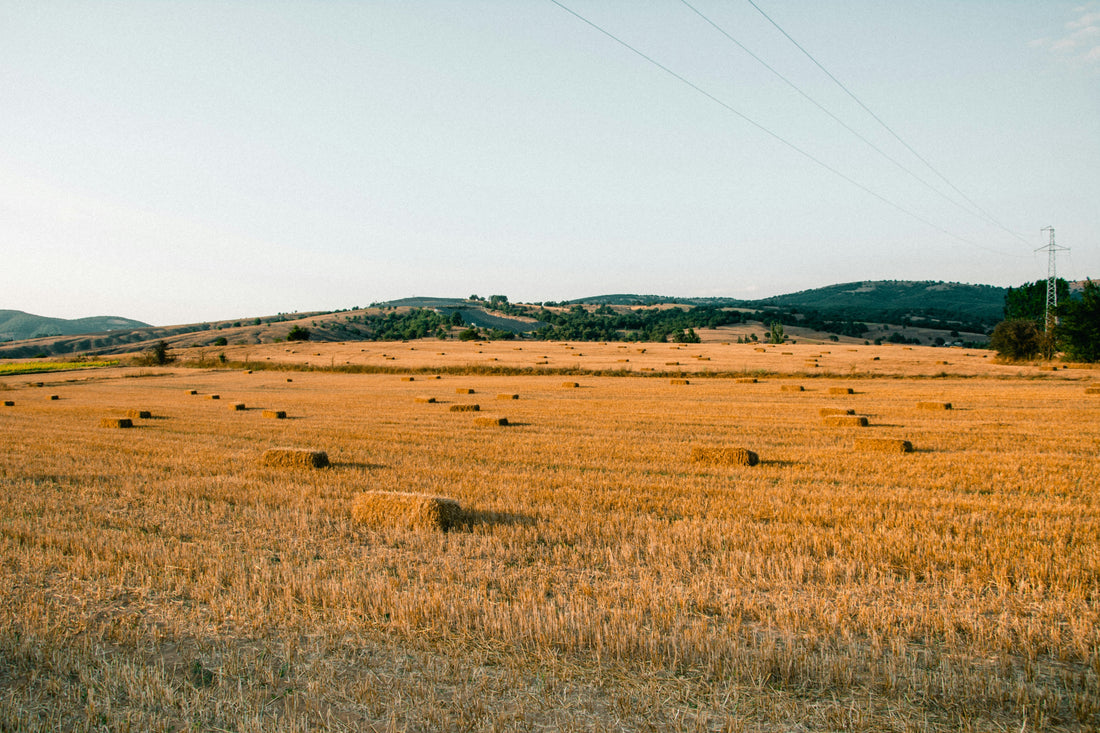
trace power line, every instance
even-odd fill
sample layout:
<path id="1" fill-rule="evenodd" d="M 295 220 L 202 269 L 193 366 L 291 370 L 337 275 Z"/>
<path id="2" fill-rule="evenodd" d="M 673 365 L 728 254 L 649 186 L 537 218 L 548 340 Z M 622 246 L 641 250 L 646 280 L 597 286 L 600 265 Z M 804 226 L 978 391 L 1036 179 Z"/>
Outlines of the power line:
<path id="1" fill-rule="evenodd" d="M 680 0 L 684 5 L 782 81 L 797 93 L 856 137 L 885 159 L 920 183 L 928 189 L 953 205 L 972 215 L 977 215 L 973 210 L 966 207 L 931 184 L 902 163 L 884 151 L 804 91 L 784 75 L 761 58 L 714 21 L 686 0 Z"/>
<path id="2" fill-rule="evenodd" d="M 1000 254 L 1004 253 L 983 246 L 959 236 L 937 225 L 925 218 L 878 193 L 850 177 L 779 135 L 691 81 L 613 34 L 599 25 L 576 12 L 557 0 L 548 0 L 592 28 L 717 104 L 767 135 L 821 167 L 878 200 L 953 239 L 978 248 Z"/>
<path id="3" fill-rule="evenodd" d="M 969 197 L 940 172 L 865 104 L 845 85 L 830 72 L 811 54 L 766 13 L 752 0 L 746 0 L 754 8 L 811 61 L 902 145 L 931 171 L 979 212 L 989 221 L 1007 233 L 1024 243 L 1029 244 L 1025 238 L 1006 227 Z"/>

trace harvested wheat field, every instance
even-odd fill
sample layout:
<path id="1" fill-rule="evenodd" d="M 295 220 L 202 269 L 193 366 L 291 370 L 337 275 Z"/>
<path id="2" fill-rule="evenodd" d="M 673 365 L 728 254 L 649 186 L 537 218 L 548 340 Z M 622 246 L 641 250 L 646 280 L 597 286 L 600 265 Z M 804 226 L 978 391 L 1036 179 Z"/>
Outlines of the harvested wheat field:
<path id="1" fill-rule="evenodd" d="M 659 368 L 653 376 L 588 374 L 567 390 L 560 372 L 503 375 L 443 372 L 439 380 L 400 381 L 392 373 L 358 374 L 197 369 L 102 369 L 73 378 L 44 374 L 45 389 L 6 377 L 0 387 L 12 405 L 0 412 L 0 729 L 26 730 L 1002 731 L 1085 731 L 1100 728 L 1100 403 L 1083 394 L 1095 371 L 995 367 L 979 354 L 939 364 L 862 367 L 886 351 L 919 360 L 921 353 L 874 347 L 819 354 L 820 374 L 796 378 L 805 391 L 783 392 L 793 373 L 716 376 L 696 367 L 687 388 L 671 390 L 664 364 L 671 359 L 724 369 L 723 348 L 752 363 L 753 346 L 651 344 L 629 351 L 630 366 Z M 508 427 L 489 430 L 450 408 L 468 399 L 459 392 L 523 395 L 507 405 Z M 445 359 L 474 360 L 475 346 L 418 347 L 373 345 L 418 369 Z M 278 470 L 257 458 L 287 445 L 325 451 L 324 470 Z M 566 346 L 525 342 L 481 347 L 486 358 L 561 359 Z M 694 446 L 747 446 L 761 458 L 753 467 L 692 459 Z M 440 522 L 408 522 L 407 497 L 426 497 L 461 514 Z M 843 407 L 869 419 L 858 431 L 822 421 L 844 387 Z M 152 413 L 128 430 L 103 430 L 99 421 L 137 405 Z M 857 438 L 911 443 L 912 451 L 852 450 Z M 587 343 L 576 350 L 615 364 L 625 350 Z M 239 412 L 186 394 L 192 389 L 251 407 Z M 806 361 L 798 346 L 765 359 Z M 921 409 L 921 402 L 951 403 L 951 410 Z M 65 400 L 44 399 L 62 385 Z M 264 419 L 276 407 L 290 417 Z"/>

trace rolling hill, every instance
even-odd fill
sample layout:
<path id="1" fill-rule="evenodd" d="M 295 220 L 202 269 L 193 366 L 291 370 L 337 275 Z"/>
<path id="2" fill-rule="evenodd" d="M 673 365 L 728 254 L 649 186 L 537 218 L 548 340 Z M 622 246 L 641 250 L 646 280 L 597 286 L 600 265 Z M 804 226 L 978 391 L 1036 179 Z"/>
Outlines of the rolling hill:
<path id="1" fill-rule="evenodd" d="M 89 317 L 77 319 L 65 319 L 40 316 L 16 310 L 0 310 L 0 341 L 8 341 L 30 339 L 42 337 L 76 335 L 146 328 L 151 325 L 136 320 L 114 316 Z"/>

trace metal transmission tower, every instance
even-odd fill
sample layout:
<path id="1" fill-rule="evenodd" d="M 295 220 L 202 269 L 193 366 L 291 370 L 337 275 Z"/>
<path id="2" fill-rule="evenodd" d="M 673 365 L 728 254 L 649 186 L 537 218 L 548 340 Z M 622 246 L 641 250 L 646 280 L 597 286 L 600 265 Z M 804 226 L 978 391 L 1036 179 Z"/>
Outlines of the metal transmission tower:
<path id="1" fill-rule="evenodd" d="M 1040 231 L 1049 233 L 1049 244 L 1034 251 L 1038 252 L 1044 250 L 1048 252 L 1048 272 L 1046 296 L 1045 325 L 1045 331 L 1049 334 L 1055 325 L 1056 319 L 1057 298 L 1056 279 L 1056 251 L 1068 251 L 1069 248 L 1059 246 L 1055 244 L 1055 231 L 1053 227 L 1047 226 Z"/>

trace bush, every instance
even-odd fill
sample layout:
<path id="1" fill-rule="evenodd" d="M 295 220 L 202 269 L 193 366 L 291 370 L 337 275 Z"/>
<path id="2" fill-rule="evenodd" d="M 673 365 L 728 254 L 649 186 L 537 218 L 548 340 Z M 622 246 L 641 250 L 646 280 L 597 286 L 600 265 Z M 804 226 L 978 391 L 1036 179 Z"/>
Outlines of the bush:
<path id="1" fill-rule="evenodd" d="M 999 357 L 1009 360 L 1024 360 L 1031 359 L 1038 355 L 1042 349 L 1043 335 L 1036 321 L 1021 319 L 1003 321 L 996 326 L 990 339 L 990 347 L 996 351 Z"/>
<path id="2" fill-rule="evenodd" d="M 458 334 L 458 338 L 463 341 L 471 341 L 480 339 L 480 334 L 477 328 L 472 327 L 463 330 Z"/>
<path id="3" fill-rule="evenodd" d="M 213 341 L 213 345 L 218 346 L 226 346 L 228 343 L 226 337 L 219 337 Z"/>
<path id="4" fill-rule="evenodd" d="M 287 341 L 308 341 L 310 338 L 310 333 L 308 329 L 295 325 L 289 331 L 286 338 Z"/>

